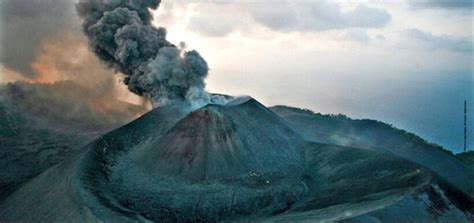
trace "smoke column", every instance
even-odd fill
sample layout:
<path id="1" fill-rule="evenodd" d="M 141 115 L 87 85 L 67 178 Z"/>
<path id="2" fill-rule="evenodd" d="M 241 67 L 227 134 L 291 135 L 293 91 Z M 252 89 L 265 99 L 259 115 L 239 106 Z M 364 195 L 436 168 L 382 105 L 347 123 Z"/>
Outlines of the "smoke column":
<path id="1" fill-rule="evenodd" d="M 174 45 L 166 40 L 166 31 L 163 27 L 158 28 L 151 25 L 152 15 L 149 10 L 158 8 L 161 0 L 80 0 L 76 7 L 77 12 L 83 20 L 83 30 L 89 40 L 90 45 L 94 53 L 109 66 L 125 75 L 124 83 L 128 86 L 129 90 L 135 94 L 148 97 L 155 107 L 167 104 L 178 100 L 201 104 L 207 103 L 211 100 L 209 94 L 204 91 L 206 77 L 209 69 L 207 63 L 196 50 L 187 51 Z"/>

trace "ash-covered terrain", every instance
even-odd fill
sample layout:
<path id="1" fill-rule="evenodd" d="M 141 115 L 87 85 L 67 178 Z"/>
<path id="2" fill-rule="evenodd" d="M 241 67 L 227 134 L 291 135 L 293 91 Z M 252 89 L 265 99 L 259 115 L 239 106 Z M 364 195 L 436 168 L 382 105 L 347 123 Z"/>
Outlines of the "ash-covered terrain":
<path id="1" fill-rule="evenodd" d="M 26 221 L 62 222 L 67 221 L 116 221 L 199 222 L 239 221 L 290 222 L 338 221 L 349 222 L 470 222 L 474 213 L 472 188 L 474 184 L 472 177 L 449 178 L 437 169 L 435 164 L 422 161 L 430 154 L 440 160 L 437 165 L 443 165 L 454 174 L 470 176 L 474 171 L 450 154 L 423 142 L 399 136 L 398 140 L 410 144 L 403 147 L 390 145 L 390 139 L 385 137 L 388 143 L 357 148 L 351 145 L 337 145 L 331 142 L 308 138 L 316 130 L 347 139 L 346 143 L 353 142 L 354 134 L 345 133 L 348 128 L 357 128 L 357 121 L 345 119 L 347 127 L 344 131 L 335 131 L 333 124 L 341 121 L 339 117 L 322 116 L 286 107 L 267 108 L 252 98 L 240 98 L 225 104 L 210 104 L 195 110 L 181 104 L 177 104 L 156 108 L 132 122 L 101 136 L 75 152 L 64 154 L 61 162 L 43 172 L 6 196 L 0 205 L 0 219 L 5 222 Z M 377 134 L 383 130 L 379 123 L 361 133 L 360 139 L 370 133 Z M 295 126 L 297 118 L 304 118 L 310 130 Z M 386 127 L 386 135 L 399 135 L 399 130 Z M 403 153 L 407 148 L 414 151 L 410 159 Z M 366 144 L 376 143 L 376 140 L 367 139 Z M 17 159 L 29 159 L 19 155 Z"/>
<path id="2" fill-rule="evenodd" d="M 50 84 L 38 84 L 22 82 L 11 83 L 4 85 L 0 85 L 0 165 L 1 169 L 0 176 L 0 201 L 22 184 L 63 160 L 65 156 L 84 146 L 97 137 L 134 119 L 146 111 L 146 108 L 117 100 L 107 99 L 108 105 L 104 104 L 86 89 L 71 81 L 63 81 Z M 94 105 L 98 103 L 102 104 L 100 108 Z"/>

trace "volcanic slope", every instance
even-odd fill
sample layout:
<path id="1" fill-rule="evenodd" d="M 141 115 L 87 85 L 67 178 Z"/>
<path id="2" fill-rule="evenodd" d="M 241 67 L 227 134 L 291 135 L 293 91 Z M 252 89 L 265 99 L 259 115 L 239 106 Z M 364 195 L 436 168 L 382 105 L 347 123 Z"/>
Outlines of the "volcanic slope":
<path id="1" fill-rule="evenodd" d="M 373 120 L 353 120 L 341 115 L 337 116 L 323 115 L 306 110 L 284 106 L 275 106 L 270 109 L 283 118 L 290 127 L 301 135 L 307 140 L 312 141 L 367 149 L 391 153 L 395 155 L 419 164 L 431 170 L 452 186 L 474 199 L 474 167 L 467 165 L 451 153 L 436 145 L 431 144 L 411 133 L 393 127 L 387 124 Z"/>
<path id="2" fill-rule="evenodd" d="M 88 89 L 84 88 L 72 81 L 61 81 L 50 84 L 39 84 L 20 82 L 0 84 L 0 134 L 0 202 L 24 183 L 65 159 L 68 155 L 76 152 L 101 135 L 134 119 L 138 114 L 145 113 L 145 108 L 128 103 L 110 99 L 107 107 L 98 110 L 92 108 L 95 95 L 88 92 Z"/>
<path id="3" fill-rule="evenodd" d="M 6 199 L 0 206 L 0 220 L 7 221 L 112 221 L 206 222 L 229 221 L 288 221 L 341 220 L 363 215 L 392 205 L 433 185 L 430 172 L 417 164 L 381 152 L 305 141 L 301 136 L 288 127 L 284 120 L 252 98 L 222 105 L 208 105 L 194 111 L 187 110 L 179 105 L 157 108 L 134 121 L 101 137 L 84 148 L 83 152 L 50 169 L 28 183 Z M 469 214 L 459 210 L 458 222 L 467 221 Z M 421 221 L 430 221 L 432 217 L 426 217 Z"/>

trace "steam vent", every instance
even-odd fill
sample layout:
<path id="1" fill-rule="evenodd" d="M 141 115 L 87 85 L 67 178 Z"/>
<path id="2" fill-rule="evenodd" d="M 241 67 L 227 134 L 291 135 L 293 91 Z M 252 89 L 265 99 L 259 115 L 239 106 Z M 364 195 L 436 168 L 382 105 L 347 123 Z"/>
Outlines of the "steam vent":
<path id="1" fill-rule="evenodd" d="M 252 98 L 233 100 L 225 105 L 210 104 L 194 111 L 188 111 L 178 104 L 158 108 L 130 123 L 98 138 L 69 159 L 50 169 L 26 184 L 1 204 L 0 218 L 9 221 L 23 220 L 49 222 L 70 220 L 124 222 L 144 221 L 171 222 L 266 221 L 330 221 L 350 218 L 382 209 L 389 219 L 393 204 L 414 197 L 420 197 L 410 206 L 430 205 L 422 199 L 424 195 L 431 199 L 446 199 L 438 202 L 455 207 L 459 203 L 452 203 L 451 198 L 465 198 L 463 209 L 453 208 L 461 216 L 472 214 L 472 204 L 462 190 L 450 189 L 450 195 L 446 195 L 435 180 L 436 174 L 422 166 L 387 153 L 308 141 L 289 127 L 288 122 Z M 444 181 L 440 181 L 445 188 L 454 188 Z"/>

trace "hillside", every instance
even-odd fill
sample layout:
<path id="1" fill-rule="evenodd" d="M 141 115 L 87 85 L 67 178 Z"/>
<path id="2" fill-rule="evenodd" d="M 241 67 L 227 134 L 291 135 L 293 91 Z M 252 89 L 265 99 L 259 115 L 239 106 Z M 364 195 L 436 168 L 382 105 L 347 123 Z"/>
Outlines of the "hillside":
<path id="1" fill-rule="evenodd" d="M 465 163 L 469 165 L 474 166 L 474 151 L 471 150 L 471 151 L 460 153 L 459 153 L 455 155 Z"/>
<path id="2" fill-rule="evenodd" d="M 18 82 L 0 86 L 1 95 L 0 101 L 0 202 L 27 181 L 40 174 L 49 168 L 61 162 L 70 154 L 75 152 L 97 137 L 132 120 L 136 114 L 140 114 L 144 109 L 138 106 L 118 101 L 110 101 L 115 107 L 111 109 L 104 108 L 100 110 L 93 109 L 92 104 L 95 95 L 88 95 L 87 90 L 71 81 L 63 81 L 50 84 L 32 84 L 24 82 Z"/>
<path id="3" fill-rule="evenodd" d="M 18 110 L 17 107 L 0 101 L 0 141 L 0 201 L 4 199 L 7 195 L 11 193 L 26 181 L 34 177 L 63 160 L 66 155 L 83 146 L 94 137 L 98 135 L 92 134 L 68 134 L 46 126 Z"/>
<path id="4" fill-rule="evenodd" d="M 474 203 L 468 198 L 435 179 L 437 174 L 418 164 L 385 152 L 304 140 L 303 136 L 288 126 L 287 121 L 255 100 L 249 98 L 222 105 L 211 104 L 194 111 L 180 104 L 157 108 L 130 123 L 99 137 L 62 162 L 25 184 L 0 204 L 0 219 L 6 221 L 73 221 L 79 219 L 89 222 L 107 221 L 118 222 L 154 221 L 179 222 L 256 221 L 318 221 L 357 220 L 356 217 L 384 211 L 384 218 L 373 217 L 382 221 L 394 218 L 393 207 L 411 208 L 416 207 L 422 209 L 423 216 L 412 217 L 407 220 L 468 222 L 474 213 Z"/>
<path id="5" fill-rule="evenodd" d="M 429 143 L 414 134 L 393 127 L 380 121 L 370 120 L 354 120 L 342 115 L 323 115 L 306 109 L 302 109 L 285 106 L 275 106 L 270 109 L 284 119 L 291 128 L 303 136 L 307 140 L 312 141 L 367 149 L 391 153 L 429 168 L 448 182 L 464 192 L 474 198 L 474 168 L 465 164 L 450 152 L 437 145 Z"/>

